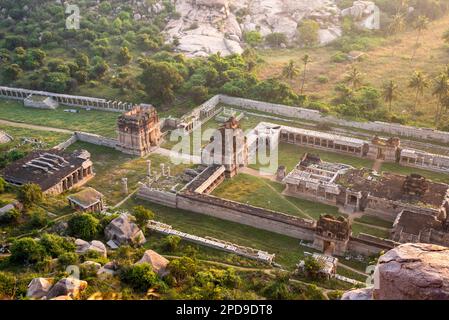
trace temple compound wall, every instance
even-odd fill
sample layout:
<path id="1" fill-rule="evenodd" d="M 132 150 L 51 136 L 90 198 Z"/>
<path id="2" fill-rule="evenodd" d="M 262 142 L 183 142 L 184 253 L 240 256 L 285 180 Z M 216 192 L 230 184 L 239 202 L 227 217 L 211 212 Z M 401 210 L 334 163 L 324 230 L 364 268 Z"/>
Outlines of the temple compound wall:
<path id="1" fill-rule="evenodd" d="M 343 255 L 354 247 L 355 253 L 366 254 L 376 254 L 383 250 L 387 247 L 383 241 L 388 241 L 377 238 L 360 240 L 356 237 L 351 236 L 350 226 L 346 219 L 342 221 L 336 218 L 327 217 L 328 223 L 318 222 L 301 218 L 270 210 L 211 196 L 208 193 L 220 184 L 224 179 L 225 167 L 216 165 L 205 169 L 179 192 L 162 190 L 146 185 L 142 185 L 137 194 L 138 198 L 165 206 L 202 214 L 229 221 L 288 236 L 310 242 L 318 250 L 326 251 L 336 255 Z"/>
<path id="2" fill-rule="evenodd" d="M 33 96 L 49 97 L 56 102 L 63 105 L 77 107 L 88 109 L 92 109 L 115 112 L 122 112 L 130 110 L 134 107 L 134 104 L 126 102 L 109 100 L 89 97 L 60 94 L 42 91 L 38 91 L 18 88 L 13 88 L 0 86 L 0 98 L 4 98 L 24 101 L 26 99 Z"/>

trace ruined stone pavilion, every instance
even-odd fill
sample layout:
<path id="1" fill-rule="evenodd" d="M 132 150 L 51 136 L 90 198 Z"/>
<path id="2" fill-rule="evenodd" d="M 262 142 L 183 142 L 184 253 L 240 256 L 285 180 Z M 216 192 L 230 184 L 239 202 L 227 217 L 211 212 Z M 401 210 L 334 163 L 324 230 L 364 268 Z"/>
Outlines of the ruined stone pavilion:
<path id="1" fill-rule="evenodd" d="M 23 158 L 14 162 L 5 168 L 2 173 L 5 180 L 11 184 L 19 186 L 30 183 L 36 184 L 40 186 L 44 194 L 48 194 L 57 195 L 74 188 L 80 187 L 94 177 L 93 164 L 90 158 L 90 153 L 85 150 L 76 151 L 70 154 L 55 150 L 43 150 L 32 152 Z"/>
<path id="2" fill-rule="evenodd" d="M 161 139 L 160 121 L 156 110 L 153 106 L 141 104 L 133 109 L 121 115 L 118 120 L 118 140 L 117 149 L 124 153 L 139 156 L 144 156 L 150 153 L 152 148 L 159 146 Z"/>

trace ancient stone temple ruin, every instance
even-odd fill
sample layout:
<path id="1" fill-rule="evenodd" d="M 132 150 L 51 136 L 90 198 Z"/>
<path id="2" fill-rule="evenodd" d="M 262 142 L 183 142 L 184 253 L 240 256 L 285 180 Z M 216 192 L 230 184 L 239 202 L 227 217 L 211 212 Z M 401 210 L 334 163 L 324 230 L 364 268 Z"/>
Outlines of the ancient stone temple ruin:
<path id="1" fill-rule="evenodd" d="M 225 168 L 225 173 L 226 177 L 231 177 L 235 176 L 240 168 L 248 165 L 248 148 L 247 139 L 237 120 L 233 117 L 232 117 L 220 127 L 212 138 L 210 144 L 203 149 L 202 156 L 202 163 L 209 165 L 223 165 Z"/>
<path id="2" fill-rule="evenodd" d="M 151 152 L 151 149 L 159 145 L 161 140 L 160 122 L 155 108 L 150 105 L 144 105 L 142 104 L 127 112 L 121 115 L 118 120 L 118 140 L 117 149 L 124 153 L 134 155 L 143 156 Z"/>
<path id="3" fill-rule="evenodd" d="M 343 256 L 347 249 L 351 234 L 351 226 L 349 220 L 343 217 L 336 217 L 329 215 L 323 215 L 317 222 L 315 232 L 313 245 L 315 249 L 319 250 L 329 255 L 336 255 Z"/>
<path id="4" fill-rule="evenodd" d="M 69 154 L 54 150 L 45 150 L 41 151 L 35 151 L 23 158 L 9 165 L 3 170 L 2 175 L 7 182 L 18 186 L 30 183 L 39 185 L 45 194 L 49 194 L 56 195 L 71 189 L 82 186 L 94 176 L 93 168 L 93 164 L 90 158 L 90 153 L 85 150 L 77 151 Z"/>
<path id="5" fill-rule="evenodd" d="M 400 154 L 400 139 L 395 137 L 387 138 L 381 138 L 376 135 L 372 140 L 369 145 L 369 149 L 367 157 L 371 159 L 381 160 L 391 162 L 396 162 Z"/>

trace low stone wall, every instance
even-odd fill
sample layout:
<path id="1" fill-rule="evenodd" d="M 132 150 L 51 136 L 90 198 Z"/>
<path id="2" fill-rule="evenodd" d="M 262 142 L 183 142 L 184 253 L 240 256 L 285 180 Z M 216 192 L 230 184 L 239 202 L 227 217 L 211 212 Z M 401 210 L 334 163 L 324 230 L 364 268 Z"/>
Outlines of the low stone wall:
<path id="1" fill-rule="evenodd" d="M 14 99 L 23 101 L 31 95 L 44 96 L 53 98 L 54 100 L 63 105 L 77 107 L 93 109 L 111 112 L 122 112 L 130 110 L 134 107 L 134 104 L 127 102 L 106 100 L 106 99 L 70 95 L 39 91 L 17 88 L 4 87 L 0 86 L 0 98 Z"/>
<path id="2" fill-rule="evenodd" d="M 408 126 L 392 123 L 387 123 L 379 121 L 371 122 L 359 122 L 342 119 L 332 116 L 326 116 L 318 111 L 314 110 L 264 102 L 247 99 L 231 97 L 224 95 L 220 95 L 219 102 L 225 104 L 242 108 L 279 115 L 287 117 L 296 118 L 312 121 L 325 122 L 341 126 L 361 129 L 371 131 L 412 138 L 426 140 L 431 140 L 445 143 L 449 143 L 449 132 L 440 131 L 429 128 L 423 128 Z"/>
<path id="3" fill-rule="evenodd" d="M 217 218 L 230 221 L 284 235 L 308 241 L 313 241 L 314 237 L 314 227 L 311 226 L 301 225 L 301 219 L 295 219 L 292 217 L 297 222 L 296 224 L 288 219 L 282 219 L 279 215 L 279 219 L 274 220 L 272 216 L 274 212 L 266 210 L 267 214 L 266 217 L 258 215 L 253 215 L 234 209 L 217 204 L 211 198 L 210 201 L 204 201 L 203 195 L 201 200 L 194 197 L 188 197 L 184 195 L 178 195 L 177 202 L 177 208 L 203 214 Z"/>
<path id="4" fill-rule="evenodd" d="M 137 197 L 143 200 L 146 200 L 154 203 L 173 208 L 177 208 L 177 195 L 174 193 L 169 192 L 151 188 L 144 186 L 142 186 L 139 190 L 137 194 Z"/>
<path id="5" fill-rule="evenodd" d="M 371 236 L 364 234 L 360 234 L 359 237 L 350 237 L 348 244 L 348 251 L 363 255 L 368 256 L 376 255 L 383 251 L 387 251 L 393 248 L 398 244 L 392 241 L 382 239 Z"/>
<path id="6" fill-rule="evenodd" d="M 108 138 L 94 134 L 82 132 L 76 132 L 75 134 L 77 138 L 78 141 L 80 141 L 96 145 L 103 146 L 111 148 L 116 148 L 118 142 L 116 139 Z"/>
<path id="7" fill-rule="evenodd" d="M 73 134 L 69 139 L 61 143 L 54 147 L 54 149 L 60 150 L 64 150 L 73 144 L 78 141 L 76 134 Z"/>

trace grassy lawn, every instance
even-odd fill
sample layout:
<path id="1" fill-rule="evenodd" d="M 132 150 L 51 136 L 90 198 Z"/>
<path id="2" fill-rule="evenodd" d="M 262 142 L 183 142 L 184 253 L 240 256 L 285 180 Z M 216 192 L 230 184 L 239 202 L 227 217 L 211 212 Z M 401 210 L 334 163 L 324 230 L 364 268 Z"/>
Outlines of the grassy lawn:
<path id="1" fill-rule="evenodd" d="M 232 179 L 228 179 L 217 188 L 213 193 L 213 195 L 227 199 L 285 213 L 307 219 L 318 219 L 321 214 L 328 214 L 339 215 L 337 208 L 330 206 L 300 199 L 292 197 L 288 197 L 281 194 L 284 188 L 282 184 L 271 181 L 266 179 L 245 174 L 240 174 Z"/>
<path id="2" fill-rule="evenodd" d="M 409 175 L 413 173 L 419 174 L 435 182 L 437 182 L 449 184 L 449 174 L 435 172 L 416 168 L 402 166 L 396 163 L 385 163 L 381 165 L 383 171 L 392 172 L 404 175 Z"/>
<path id="3" fill-rule="evenodd" d="M 377 217 L 368 215 L 364 215 L 363 217 L 357 218 L 354 219 L 355 222 L 359 222 L 361 223 L 368 224 L 385 228 L 392 228 L 393 224 L 392 222 L 381 219 Z"/>
<path id="4" fill-rule="evenodd" d="M 241 245 L 252 247 L 261 250 L 276 254 L 275 261 L 287 268 L 292 269 L 304 255 L 304 251 L 313 253 L 313 249 L 303 247 L 299 245 L 299 240 L 289 237 L 228 221 L 223 220 L 208 216 L 187 211 L 160 206 L 149 202 L 139 200 L 132 198 L 123 205 L 120 209 L 130 209 L 137 205 L 142 205 L 154 211 L 156 216 L 156 220 L 169 224 L 181 231 L 201 236 L 210 236 L 218 239 L 225 240 Z"/>
<path id="5" fill-rule="evenodd" d="M 24 107 L 21 102 L 0 99 L 0 119 L 58 128 L 66 129 L 76 131 L 83 131 L 97 134 L 109 137 L 116 137 L 116 122 L 119 114 L 114 112 L 109 112 L 94 110 L 88 111 L 78 108 L 61 106 L 55 110 L 44 110 Z M 79 113 L 68 113 L 63 111 L 67 108 L 79 110 Z"/>
<path id="6" fill-rule="evenodd" d="M 145 159 L 139 158 L 124 154 L 111 148 L 103 147 L 82 142 L 78 142 L 69 147 L 68 151 L 79 149 L 87 149 L 91 154 L 92 160 L 94 164 L 94 171 L 97 175 L 87 184 L 103 193 L 106 197 L 109 205 L 115 204 L 125 197 L 122 193 L 122 178 L 128 178 L 128 186 L 130 192 L 136 189 L 138 182 L 145 179 L 147 172 L 147 167 L 146 160 L 151 159 L 153 170 L 159 170 L 161 163 L 170 164 L 170 159 L 156 154 L 152 154 Z M 172 175 L 180 174 L 187 166 L 182 165 L 177 166 L 171 166 L 171 171 Z"/>
<path id="7" fill-rule="evenodd" d="M 35 130 L 24 128 L 18 128 L 10 126 L 2 126 L 1 130 L 7 133 L 12 136 L 14 140 L 8 143 L 0 145 L 0 152 L 6 152 L 11 149 L 16 148 L 24 151 L 28 151 L 33 147 L 29 144 L 21 144 L 21 138 L 37 139 L 46 144 L 46 147 L 50 148 L 68 139 L 71 135 L 62 133 L 55 132 L 51 132 Z"/>
<path id="8" fill-rule="evenodd" d="M 389 238 L 389 231 L 375 228 L 360 224 L 356 222 L 355 221 L 352 225 L 352 232 L 353 236 L 357 236 L 361 233 L 363 233 L 382 238 L 386 239 Z"/>

